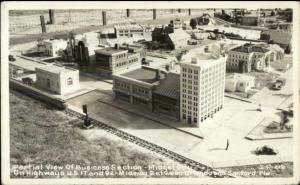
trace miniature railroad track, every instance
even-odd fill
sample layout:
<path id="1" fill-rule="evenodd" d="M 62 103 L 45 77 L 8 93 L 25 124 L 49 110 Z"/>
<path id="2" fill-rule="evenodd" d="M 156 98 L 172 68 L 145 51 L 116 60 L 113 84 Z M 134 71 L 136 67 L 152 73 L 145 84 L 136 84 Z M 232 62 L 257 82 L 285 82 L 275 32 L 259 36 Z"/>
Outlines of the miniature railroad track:
<path id="1" fill-rule="evenodd" d="M 122 131 L 118 129 L 103 123 L 99 121 L 92 118 L 88 118 L 91 120 L 91 123 L 101 128 L 106 131 L 119 137 L 130 142 L 140 146 L 149 150 L 160 154 L 170 159 L 180 163 L 196 171 L 202 172 L 204 174 L 210 177 L 219 178 L 223 178 L 228 177 L 232 178 L 233 176 L 218 173 L 217 171 L 212 169 L 212 168 L 193 160 L 185 157 L 169 150 L 157 145 L 137 137 Z M 76 117 L 79 119 L 84 120 L 85 116 L 75 111 L 70 109 L 66 109 L 64 112 L 68 115 L 71 116 Z"/>

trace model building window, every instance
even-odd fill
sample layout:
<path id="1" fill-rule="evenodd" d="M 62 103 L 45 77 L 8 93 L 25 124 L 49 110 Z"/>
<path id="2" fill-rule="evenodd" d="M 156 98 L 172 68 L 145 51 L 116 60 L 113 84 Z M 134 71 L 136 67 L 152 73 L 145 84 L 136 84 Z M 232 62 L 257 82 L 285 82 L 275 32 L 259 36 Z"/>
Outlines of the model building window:
<path id="1" fill-rule="evenodd" d="M 67 80 L 67 85 L 72 85 L 73 83 L 73 81 L 71 77 L 70 76 Z"/>

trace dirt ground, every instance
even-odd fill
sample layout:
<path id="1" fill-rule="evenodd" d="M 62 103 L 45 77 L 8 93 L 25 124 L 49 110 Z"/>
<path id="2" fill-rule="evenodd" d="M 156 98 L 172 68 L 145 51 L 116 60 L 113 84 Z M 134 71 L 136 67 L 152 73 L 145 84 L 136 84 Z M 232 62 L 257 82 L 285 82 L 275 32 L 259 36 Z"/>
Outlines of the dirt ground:
<path id="1" fill-rule="evenodd" d="M 9 29 L 11 41 L 11 44 L 23 43 L 27 42 L 32 41 L 31 37 L 35 39 L 42 35 L 47 37 L 48 36 L 52 36 L 55 34 L 67 33 L 67 31 L 73 30 L 77 33 L 82 33 L 99 29 L 107 27 L 108 26 L 103 26 L 102 19 L 102 10 L 78 11 L 80 10 L 66 10 L 62 12 L 55 13 L 55 24 L 47 24 L 46 27 L 47 33 L 42 34 L 41 30 L 40 19 L 40 15 L 44 15 L 46 24 L 49 20 L 49 15 L 46 13 L 41 14 L 19 15 L 13 15 L 9 16 L 9 22 L 10 26 Z M 194 16 L 198 16 L 203 14 L 204 10 L 193 10 L 191 16 L 189 16 L 187 10 L 181 11 L 181 13 L 175 11 L 172 14 L 170 10 L 157 10 L 157 19 L 153 20 L 152 10 L 131 10 L 130 16 L 128 19 L 126 16 L 126 9 L 120 10 L 107 10 L 107 25 L 110 26 L 117 24 L 133 22 L 144 24 L 157 24 L 168 23 L 171 18 L 189 19 Z"/>

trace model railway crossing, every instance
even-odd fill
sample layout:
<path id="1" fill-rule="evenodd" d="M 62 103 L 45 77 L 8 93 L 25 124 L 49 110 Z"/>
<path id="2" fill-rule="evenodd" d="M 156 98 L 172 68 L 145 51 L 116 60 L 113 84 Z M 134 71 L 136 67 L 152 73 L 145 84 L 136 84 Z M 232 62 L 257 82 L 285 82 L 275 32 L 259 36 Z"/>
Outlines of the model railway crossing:
<path id="1" fill-rule="evenodd" d="M 92 124 L 93 124 L 102 129 L 123 139 L 140 146 L 149 150 L 160 154 L 170 159 L 180 163 L 196 171 L 201 172 L 206 175 L 210 177 L 219 178 L 232 177 L 234 177 L 226 174 L 222 174 L 217 171 L 212 169 L 212 168 L 198 162 L 185 157 L 169 150 L 152 143 L 132 135 L 113 127 L 103 123 L 99 121 L 92 118 L 89 118 Z M 70 109 L 66 109 L 64 112 L 68 115 L 82 120 L 86 119 L 84 115 L 80 113 Z"/>

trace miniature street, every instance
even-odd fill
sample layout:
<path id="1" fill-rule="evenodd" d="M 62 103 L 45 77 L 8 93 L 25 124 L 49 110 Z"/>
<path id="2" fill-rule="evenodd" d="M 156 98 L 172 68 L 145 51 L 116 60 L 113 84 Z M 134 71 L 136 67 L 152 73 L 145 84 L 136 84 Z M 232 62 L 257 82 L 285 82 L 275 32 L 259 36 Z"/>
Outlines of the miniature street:
<path id="1" fill-rule="evenodd" d="M 192 128 L 186 127 L 171 120 L 168 120 L 172 126 L 203 137 L 204 139 L 199 138 L 168 127 L 139 115 L 123 110 L 116 108 L 108 104 L 114 100 L 111 96 L 98 91 L 92 92 L 69 100 L 69 104 L 75 107 L 75 110 L 80 111 L 82 105 L 87 104 L 90 110 L 89 115 L 98 120 L 141 138 L 154 143 L 205 164 L 215 167 L 221 167 L 241 165 L 288 161 L 292 161 L 292 156 L 291 152 L 292 145 L 288 144 L 292 142 L 292 138 L 282 139 L 278 143 L 278 139 L 270 140 L 264 140 L 252 141 L 245 139 L 246 134 L 252 129 L 265 117 L 270 117 L 279 121 L 278 111 L 274 108 L 262 107 L 263 112 L 256 112 L 257 104 L 252 104 L 229 98 L 225 98 L 225 105 L 230 105 L 225 107 L 220 114 L 215 116 L 213 120 L 209 120 L 202 124 L 200 128 Z M 270 145 L 282 152 L 279 155 L 274 157 L 258 157 L 252 154 L 251 151 L 262 145 Z M 227 152 L 225 149 L 226 143 L 226 139 L 230 139 L 230 148 Z M 102 90 L 107 92 L 107 88 Z M 102 103 L 103 101 L 108 103 Z"/>
<path id="2" fill-rule="evenodd" d="M 69 33 L 64 35 L 63 39 L 41 38 L 36 41 L 10 46 L 10 81 L 12 89 L 31 95 L 55 107 L 71 110 L 87 116 L 83 123 L 88 122 L 88 117 L 200 163 L 215 169 L 239 166 L 293 162 L 293 80 L 293 64 L 290 28 L 272 29 L 273 24 L 266 24 L 266 16 L 262 19 L 260 11 L 253 11 L 256 20 L 244 15 L 246 10 L 237 10 L 242 14 L 226 18 L 226 10 L 202 11 L 196 17 L 189 8 L 188 16 L 183 19 L 178 16 L 168 19 L 168 25 L 157 21 L 155 24 L 125 23 L 106 26 L 106 14 L 102 13 L 103 29 L 79 34 Z M 280 15 L 290 14 L 287 10 L 275 17 L 275 11 L 264 10 L 263 15 L 270 14 L 267 18 L 283 19 Z M 91 128 L 91 132 L 83 131 L 87 138 L 102 139 L 97 134 L 93 135 L 99 128 Z M 258 150 L 264 146 L 271 148 L 275 155 L 264 154 L 259 155 Z M 286 40 L 276 40 L 276 35 L 268 32 L 280 32 Z M 156 20 L 156 9 L 153 9 L 153 20 Z M 231 11 L 238 14 L 236 9 Z"/>

